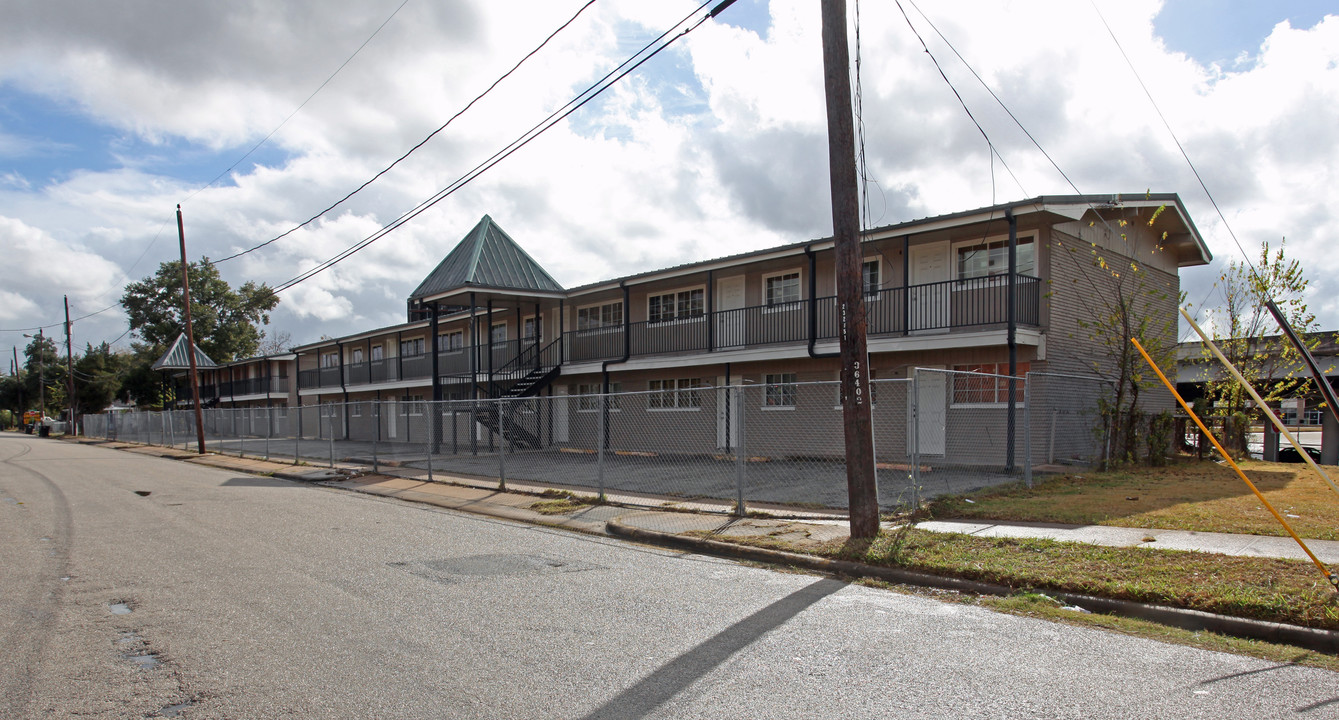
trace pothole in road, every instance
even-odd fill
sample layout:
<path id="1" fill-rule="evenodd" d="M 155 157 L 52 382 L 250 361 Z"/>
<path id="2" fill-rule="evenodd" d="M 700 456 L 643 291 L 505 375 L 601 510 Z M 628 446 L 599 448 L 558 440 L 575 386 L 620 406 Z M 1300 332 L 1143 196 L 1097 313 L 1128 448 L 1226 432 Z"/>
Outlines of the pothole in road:
<path id="1" fill-rule="evenodd" d="M 152 670 L 159 666 L 161 662 L 156 654 L 143 654 L 141 655 L 122 655 L 123 658 L 132 662 L 139 668 L 143 670 Z"/>
<path id="2" fill-rule="evenodd" d="M 406 570 L 412 574 L 441 583 L 451 583 L 473 578 L 545 575 L 603 569 L 602 566 L 576 561 L 519 554 L 487 554 L 435 560 L 387 563 L 392 567 Z"/>
<path id="3" fill-rule="evenodd" d="M 152 491 L 134 491 L 135 494 L 142 497 L 146 497 L 150 496 Z"/>
<path id="4" fill-rule="evenodd" d="M 165 707 L 161 709 L 149 717 L 156 717 L 175 718 L 183 711 L 188 709 L 195 704 L 192 700 L 181 703 Z"/>
<path id="5" fill-rule="evenodd" d="M 132 609 L 127 602 L 117 602 L 108 604 L 110 612 L 115 615 L 126 615 L 131 613 Z"/>

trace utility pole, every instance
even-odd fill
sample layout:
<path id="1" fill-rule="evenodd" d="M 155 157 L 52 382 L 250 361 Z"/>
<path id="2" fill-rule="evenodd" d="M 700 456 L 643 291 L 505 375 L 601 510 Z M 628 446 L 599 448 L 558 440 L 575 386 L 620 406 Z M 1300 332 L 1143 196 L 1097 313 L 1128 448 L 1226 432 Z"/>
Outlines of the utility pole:
<path id="1" fill-rule="evenodd" d="M 197 436 L 197 447 L 199 455 L 206 452 L 195 349 L 190 302 L 187 256 L 184 233 L 184 225 L 180 206 L 178 203 L 176 211 L 180 245 L 183 288 L 184 315 L 188 345 L 187 350 L 189 361 L 189 380 L 191 387 Z"/>
<path id="2" fill-rule="evenodd" d="M 846 0 L 822 0 L 822 34 L 825 89 L 828 126 L 830 174 L 840 332 L 841 381 L 850 521 L 851 538 L 872 538 L 878 534 L 879 524 L 871 413 L 869 403 L 867 332 L 859 232 L 859 205 L 853 115 L 849 74 L 850 62 L 847 40 Z"/>
<path id="3" fill-rule="evenodd" d="M 17 380 L 18 395 L 19 401 L 19 411 L 18 426 L 22 429 L 23 421 L 23 415 L 26 410 L 23 400 L 23 387 L 21 367 L 18 360 L 16 346 L 12 346 L 13 359 L 14 365 L 14 373 Z"/>
<path id="4" fill-rule="evenodd" d="M 71 335 L 72 325 L 70 319 L 68 301 L 68 294 L 64 298 L 65 320 L 65 329 L 67 352 L 67 398 L 68 404 L 67 433 L 73 436 L 75 426 L 76 404 L 74 385 L 74 377 L 72 363 L 72 342 Z"/>

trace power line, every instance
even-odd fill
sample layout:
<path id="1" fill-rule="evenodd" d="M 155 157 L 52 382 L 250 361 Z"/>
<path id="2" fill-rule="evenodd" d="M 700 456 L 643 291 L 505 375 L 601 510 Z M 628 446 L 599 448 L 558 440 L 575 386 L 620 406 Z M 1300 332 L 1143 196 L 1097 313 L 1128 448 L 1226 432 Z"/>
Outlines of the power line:
<path id="1" fill-rule="evenodd" d="M 344 60 L 307 98 L 272 130 L 241 157 L 225 170 L 220 173 L 208 183 L 187 196 L 183 202 L 188 201 L 211 186 L 233 170 L 273 137 L 281 128 L 299 112 L 347 66 L 396 15 L 410 0 L 404 0 L 396 8 L 349 57 Z"/>
<path id="2" fill-rule="evenodd" d="M 1230 236 L 1250 268 L 1252 275 L 1258 277 L 1257 270 L 1232 229 L 1227 219 L 1171 126 L 1110 26 L 1094 2 L 1090 0 L 1090 4 L 1099 18 L 1166 129 L 1209 200 L 1222 221 Z"/>
<path id="3" fill-rule="evenodd" d="M 681 38 L 685 36 L 732 4 L 735 0 L 724 0 L 696 22 L 648 53 L 647 50 L 659 43 L 677 28 L 681 27 L 710 3 L 703 3 L 679 21 L 565 104 L 490 157 L 432 196 L 362 240 L 323 262 L 274 288 L 276 294 L 303 282 L 346 259 L 443 200 L 597 97 L 614 84 Z"/>
<path id="4" fill-rule="evenodd" d="M 588 8 L 597 0 L 589 0 L 577 10 L 575 14 L 548 36 L 537 46 L 524 56 L 512 67 L 495 80 L 482 92 L 454 114 L 444 123 L 430 133 L 422 140 L 359 186 L 335 202 L 303 222 L 268 240 L 241 251 L 214 261 L 215 265 L 243 256 L 273 243 L 310 224 L 345 202 L 380 178 L 431 140 L 488 94 L 549 43 L 552 39 L 569 26 Z"/>

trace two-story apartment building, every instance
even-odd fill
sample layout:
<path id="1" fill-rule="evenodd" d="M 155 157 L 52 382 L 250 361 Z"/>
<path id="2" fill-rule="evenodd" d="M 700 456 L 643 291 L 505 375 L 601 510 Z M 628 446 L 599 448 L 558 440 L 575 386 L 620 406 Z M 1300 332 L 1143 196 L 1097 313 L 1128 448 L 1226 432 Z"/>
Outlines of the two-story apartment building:
<path id="1" fill-rule="evenodd" d="M 795 383 L 838 379 L 838 319 L 833 240 L 822 239 L 677 266 L 564 289 L 487 215 L 409 295 L 407 321 L 295 348 L 296 402 L 302 406 L 381 399 L 380 420 L 353 410 L 339 418 L 341 435 L 404 440 L 410 424 L 394 419 L 424 412 L 423 401 L 541 396 L 572 399 L 543 427 L 544 444 L 559 444 L 580 425 L 596 422 L 588 396 L 603 392 L 645 392 L 646 424 L 663 420 L 656 413 L 697 410 L 709 389 L 745 384 L 763 387 L 751 412 L 790 412 L 788 423 L 802 436 L 809 411 L 796 400 Z M 1131 196 L 1048 196 L 876 228 L 863 234 L 862 249 L 870 367 L 873 379 L 904 378 L 916 366 L 999 374 L 1035 371 L 1090 373 L 1106 352 L 1082 323 L 1115 285 L 1120 270 L 1135 262 L 1158 293 L 1157 311 L 1175 318 L 1180 268 L 1208 264 L 1211 255 L 1176 194 Z M 982 379 L 960 387 L 929 384 L 918 389 L 924 404 L 1004 406 L 1009 392 L 1001 380 Z M 729 446 L 731 420 L 720 409 L 716 446 Z M 841 401 L 835 396 L 811 411 L 830 413 Z M 931 434 L 921 453 L 944 452 Z M 496 429 L 496 418 L 481 423 Z"/>

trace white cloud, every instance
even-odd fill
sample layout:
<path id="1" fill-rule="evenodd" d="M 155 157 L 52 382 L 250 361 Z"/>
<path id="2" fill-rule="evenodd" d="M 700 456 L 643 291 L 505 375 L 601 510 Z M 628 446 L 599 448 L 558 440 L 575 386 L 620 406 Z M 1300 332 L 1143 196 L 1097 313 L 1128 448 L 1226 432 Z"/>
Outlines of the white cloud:
<path id="1" fill-rule="evenodd" d="M 242 163 L 228 181 L 192 196 L 196 184 L 222 167 L 175 178 L 160 161 L 180 148 L 223 148 L 238 156 L 272 129 L 399 4 L 183 5 L 163 14 L 77 2 L 86 12 L 45 13 L 37 2 L 0 30 L 0 81 L 81 109 L 87 119 L 156 145 L 154 158 L 124 154 L 122 170 L 73 172 L 53 184 L 32 187 L 12 172 L 0 179 L 0 206 L 24 232 L 26 247 L 51 248 L 63 261 L 54 269 L 30 252 L 12 254 L 5 271 L 41 288 L 20 315 L 56 319 L 59 296 L 92 278 L 139 279 L 177 255 L 173 208 L 182 202 L 190 254 L 220 258 L 283 232 L 337 199 L 436 128 L 575 11 L 579 2 L 487 3 L 462 1 L 438 5 L 410 3 L 341 74 L 269 142 L 282 158 L 268 168 Z M 398 321 L 412 287 L 488 212 L 561 282 L 568 286 L 823 235 L 830 230 L 818 10 L 810 0 L 772 0 L 768 36 L 712 22 L 465 188 L 339 266 L 286 293 L 273 322 L 300 343 Z M 1262 241 L 1288 236 L 1290 251 L 1305 259 L 1325 325 L 1339 328 L 1337 257 L 1328 248 L 1339 231 L 1339 211 L 1328 198 L 1339 162 L 1339 17 L 1307 29 L 1278 25 L 1253 63 L 1228 72 L 1167 51 L 1152 27 L 1160 2 L 1103 2 L 1102 12 L 1250 253 Z M 1094 11 L 1086 2 L 1003 3 L 983 1 L 923 7 L 1084 193 L 1177 191 L 1221 260 L 1241 257 Z M 1072 190 L 913 9 L 908 14 L 1019 182 L 990 157 L 985 143 L 893 4 L 861 4 L 863 116 L 876 222 L 889 223 L 1021 197 Z M 538 56 L 434 140 L 346 206 L 264 249 L 219 267 L 228 280 L 280 283 L 362 239 L 474 167 L 694 6 L 621 0 L 596 4 Z M 2 135 L 3 153 L 20 158 L 69 139 Z M 1192 301 L 1198 301 L 1216 274 L 1211 268 L 1183 274 Z M 121 334 L 117 316 L 87 321 L 89 333 Z M 108 304 L 120 293 L 104 281 L 99 292 Z"/>

